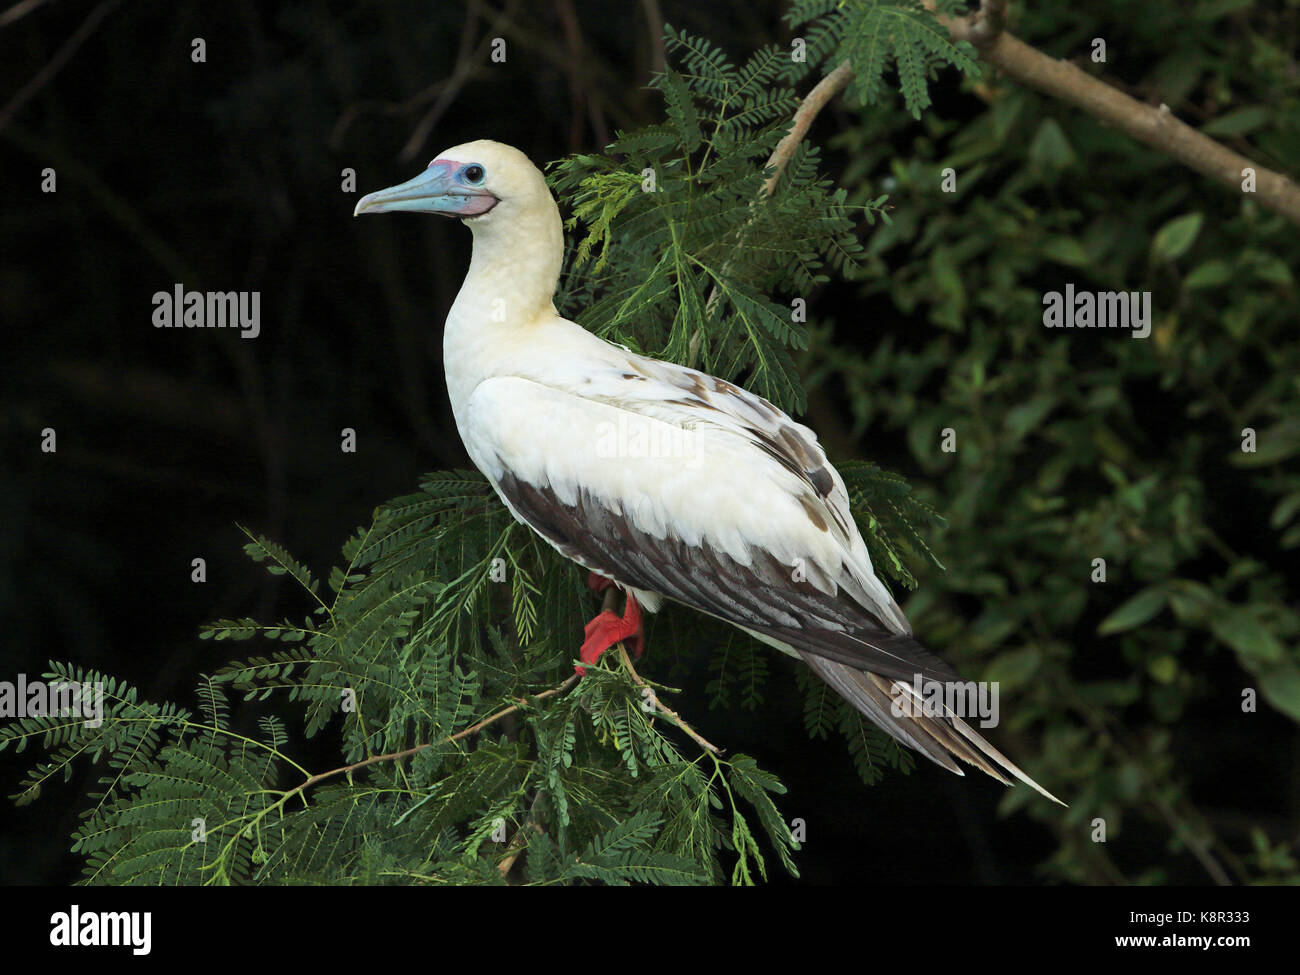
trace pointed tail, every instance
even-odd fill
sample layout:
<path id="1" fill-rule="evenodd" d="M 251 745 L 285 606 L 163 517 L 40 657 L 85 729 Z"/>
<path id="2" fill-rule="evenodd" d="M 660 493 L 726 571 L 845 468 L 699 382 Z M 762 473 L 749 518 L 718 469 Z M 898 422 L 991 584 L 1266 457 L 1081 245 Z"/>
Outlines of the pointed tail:
<path id="1" fill-rule="evenodd" d="M 1031 787 L 1046 798 L 1063 806 L 1067 805 L 1040 786 L 944 704 L 945 715 L 931 715 L 914 688 L 906 683 L 859 670 L 814 654 L 798 651 L 812 670 L 867 717 L 900 742 L 918 751 L 937 764 L 959 775 L 964 774 L 953 757 L 974 766 L 1006 785 L 1012 784 L 1006 773 Z M 897 709 L 895 701 L 905 694 L 910 705 Z"/>

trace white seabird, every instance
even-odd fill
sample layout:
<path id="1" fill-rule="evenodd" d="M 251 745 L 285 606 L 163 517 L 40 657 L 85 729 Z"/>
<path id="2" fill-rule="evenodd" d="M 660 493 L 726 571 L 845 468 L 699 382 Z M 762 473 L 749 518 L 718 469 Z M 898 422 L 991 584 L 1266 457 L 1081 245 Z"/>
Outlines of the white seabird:
<path id="1" fill-rule="evenodd" d="M 863 714 L 900 741 L 958 775 L 957 758 L 1010 785 L 1008 774 L 1058 802 L 948 708 L 936 713 L 916 696 L 914 681 L 962 682 L 954 670 L 913 638 L 910 624 L 872 568 L 866 546 L 853 519 L 843 479 L 827 460 L 813 433 L 757 395 L 699 371 L 632 353 L 559 316 L 552 302 L 564 254 L 561 216 L 542 174 L 521 151 L 484 139 L 447 149 L 413 180 L 362 197 L 355 214 L 405 210 L 460 217 L 474 235 L 469 271 L 445 321 L 444 362 L 452 410 L 468 454 L 514 515 L 567 557 L 627 591 L 625 614 L 603 613 L 589 624 L 580 659 L 592 663 L 609 645 L 640 635 L 640 609 L 654 613 L 666 597 L 729 622 L 804 662 Z"/>

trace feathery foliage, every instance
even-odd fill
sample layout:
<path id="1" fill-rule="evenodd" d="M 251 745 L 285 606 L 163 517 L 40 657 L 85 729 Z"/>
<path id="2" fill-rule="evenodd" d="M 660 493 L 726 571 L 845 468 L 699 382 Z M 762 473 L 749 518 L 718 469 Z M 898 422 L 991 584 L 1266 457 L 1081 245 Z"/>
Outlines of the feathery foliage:
<path id="1" fill-rule="evenodd" d="M 810 62 L 831 68 L 848 59 L 854 70 L 850 92 L 867 105 L 875 105 L 886 88 L 886 73 L 891 65 L 896 69 L 904 104 L 915 120 L 931 105 L 928 82 L 942 66 L 953 66 L 968 76 L 979 74 L 973 47 L 966 41 L 954 42 L 932 12 L 918 0 L 794 0 L 784 18 L 792 27 L 807 26 L 807 55 Z M 965 14 L 965 6 L 958 0 L 946 0 L 935 5 L 940 14 Z"/>
<path id="2" fill-rule="evenodd" d="M 818 151 L 803 144 L 768 199 L 760 198 L 767 173 L 763 165 L 788 128 L 798 100 L 787 84 L 790 56 L 775 46 L 762 49 L 738 68 L 708 41 L 668 28 L 666 45 L 678 61 L 653 82 L 664 95 L 666 118 L 663 123 L 619 134 L 603 156 L 577 155 L 553 165 L 552 185 L 573 204 L 569 230 L 586 225 L 561 287 L 560 308 L 598 334 L 638 350 L 739 381 L 785 410 L 801 411 L 807 404 L 790 352 L 808 346 L 803 317 L 776 295 L 805 296 L 826 278 L 827 269 L 843 271 L 863 250 L 853 231 L 859 214 L 870 222 L 883 213 L 883 198 L 849 211 L 843 194 L 817 172 Z"/>

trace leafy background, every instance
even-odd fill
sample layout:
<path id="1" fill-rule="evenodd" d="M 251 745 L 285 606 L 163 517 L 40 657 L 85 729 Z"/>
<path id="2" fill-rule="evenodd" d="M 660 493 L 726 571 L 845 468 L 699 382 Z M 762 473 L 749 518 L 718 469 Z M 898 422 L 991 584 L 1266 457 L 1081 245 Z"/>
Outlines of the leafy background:
<path id="1" fill-rule="evenodd" d="M 274 565 L 284 550 L 322 575 L 380 501 L 410 494 L 428 472 L 466 467 L 442 391 L 438 324 L 461 279 L 469 237 L 451 221 L 389 219 L 354 226 L 338 171 L 356 167 L 362 192 L 403 179 L 442 147 L 486 135 L 521 145 L 539 162 L 577 154 L 551 174 L 590 245 L 564 283 L 566 307 L 618 340 L 734 375 L 806 416 L 884 526 L 875 559 L 920 582 L 904 605 L 918 633 L 972 676 L 1002 681 L 1000 743 L 1072 806 L 1065 814 L 982 780 L 892 768 L 899 756 L 840 721 L 806 720 L 814 687 L 790 665 L 683 614 L 657 620 L 643 672 L 685 690 L 669 699 L 702 733 L 784 781 L 781 814 L 809 824 L 796 864 L 804 882 L 1189 882 L 1293 880 L 1297 796 L 1295 548 L 1300 544 L 1296 228 L 1077 111 L 973 69 L 965 54 L 905 45 L 822 113 L 767 227 L 748 210 L 779 117 L 812 79 L 764 73 L 741 144 L 712 129 L 707 73 L 660 38 L 660 18 L 742 65 L 797 33 L 809 37 L 811 70 L 832 66 L 878 17 L 906 17 L 890 4 L 630 5 L 251 3 L 112 8 L 81 51 L 0 129 L 6 192 L 1 302 L 10 337 L 3 492 L 9 517 L 1 561 L 6 670 L 38 675 L 52 658 L 111 673 L 140 688 L 139 700 L 169 701 L 322 770 L 367 744 L 352 725 L 303 739 L 313 703 L 226 699 L 197 675 L 215 673 L 226 688 L 284 677 L 223 668 L 233 657 L 277 648 L 197 639 L 197 624 L 213 618 L 302 621 L 315 605 L 289 572 L 267 576 L 243 559 L 243 546 Z M 1213 2 L 1157 9 L 1110 3 L 1011 5 L 1018 36 L 1179 115 L 1264 165 L 1286 171 L 1300 140 L 1294 6 Z M 451 631 L 458 651 L 520 661 L 521 673 L 458 672 L 434 646 L 428 688 L 460 686 L 456 700 L 556 672 L 585 609 L 576 572 L 552 581 L 520 529 L 506 543 L 495 523 L 482 531 L 559 600 L 495 592 L 507 631 Z M 82 863 L 66 851 L 102 770 L 80 766 L 31 806 L 6 809 L 0 867 L 9 882 L 72 879 Z M 179 280 L 194 289 L 261 289 L 266 324 L 259 340 L 152 329 L 149 296 Z M 1153 292 L 1152 338 L 1042 329 L 1042 294 L 1075 286 Z M 18 93 L 94 7 L 53 5 L 6 27 L 2 91 Z M 480 744 L 479 771 L 503 770 L 493 787 L 528 809 L 507 749 L 546 743 L 540 715 L 515 739 Z M 685 149 L 651 215 L 625 175 Z M 666 830 L 631 818 L 594 855 L 644 846 Z M 392 743 L 429 731 L 375 697 Z M 443 635 L 449 612 L 435 587 L 411 619 Z M 527 604 L 538 606 L 535 653 L 492 652 L 528 624 Z M 776 310 L 798 295 L 809 301 L 808 328 L 782 334 Z M 634 694 L 613 670 L 584 680 L 585 693 Z M 427 788 L 449 756 L 428 756 L 401 788 Z M 781 839 L 742 801 L 770 865 Z M 7 749 L 0 770 L 15 792 L 31 759 Z M 906 518 L 906 499 L 944 514 L 946 527 Z M 379 639 L 399 646 L 416 624 L 396 615 Z M 609 295 L 629 280 L 642 290 L 622 316 Z M 59 429 L 57 456 L 33 448 L 44 426 Z M 360 452 L 340 454 L 338 429 L 357 428 Z M 652 127 L 611 163 L 605 145 Z M 665 58 L 684 79 L 646 86 Z M 485 57 L 492 36 L 508 39 L 506 65 Z M 39 193 L 39 170 L 58 170 L 59 193 Z M 1087 62 L 1094 36 L 1107 40 L 1107 65 Z M 209 561 L 207 584 L 189 582 L 196 554 Z M 208 41 L 208 63 L 188 61 L 194 36 Z M 1258 713 L 1241 712 L 1244 687 L 1260 690 Z M 1260 432 L 1255 455 L 1238 449 L 1246 426 Z M 941 429 L 958 431 L 957 453 L 939 451 Z M 1095 816 L 1108 822 L 1106 845 L 1088 839 Z M 1107 583 L 1088 581 L 1096 557 L 1107 559 Z M 957 170 L 957 193 L 941 191 L 943 168 Z M 906 475 L 912 494 L 866 463 Z M 473 829 L 449 841 L 463 860 Z M 425 498 L 457 497 L 443 480 Z M 451 809 L 462 824 L 486 811 Z M 436 564 L 434 582 L 461 578 Z"/>

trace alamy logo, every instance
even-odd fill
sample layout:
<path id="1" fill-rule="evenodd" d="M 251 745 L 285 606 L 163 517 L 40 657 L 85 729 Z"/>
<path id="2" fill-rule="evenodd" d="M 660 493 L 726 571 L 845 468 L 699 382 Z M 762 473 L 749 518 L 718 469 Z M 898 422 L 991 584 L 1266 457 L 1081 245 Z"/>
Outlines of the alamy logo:
<path id="1" fill-rule="evenodd" d="M 0 681 L 0 718 L 47 717 L 65 716 L 83 719 L 86 727 L 97 728 L 102 725 L 104 688 L 102 682 L 28 681 L 25 674 L 19 674 L 16 682 Z"/>
<path id="2" fill-rule="evenodd" d="M 1107 292 L 1076 291 L 1072 283 L 1067 283 L 1064 294 L 1056 291 L 1047 292 L 1043 297 L 1043 325 L 1050 328 L 1133 328 L 1132 338 L 1144 338 L 1149 335 L 1151 326 L 1151 292 Z"/>
<path id="3" fill-rule="evenodd" d="M 682 466 L 692 469 L 698 468 L 701 461 L 694 432 L 650 417 L 640 416 L 621 411 L 616 422 L 603 421 L 597 425 L 596 453 L 598 457 L 618 459 L 649 458 L 673 459 L 683 461 Z"/>
<path id="4" fill-rule="evenodd" d="M 979 727 L 986 728 L 996 726 L 999 720 L 999 690 L 997 682 L 955 681 L 935 681 L 916 674 L 911 685 L 898 681 L 891 686 L 891 713 L 896 717 L 938 717 L 953 716 L 961 718 L 979 719 Z"/>
<path id="5" fill-rule="evenodd" d="M 260 333 L 260 292 L 207 292 L 185 291 L 183 284 L 176 283 L 171 292 L 160 291 L 151 296 L 154 307 L 152 322 L 156 328 L 184 327 L 189 328 L 240 328 L 242 338 L 256 338 Z"/>
<path id="6" fill-rule="evenodd" d="M 83 911 L 75 903 L 68 912 L 57 912 L 51 915 L 50 943 L 54 946 L 130 946 L 134 955 L 148 955 L 151 950 L 151 912 L 105 912 Z"/>

